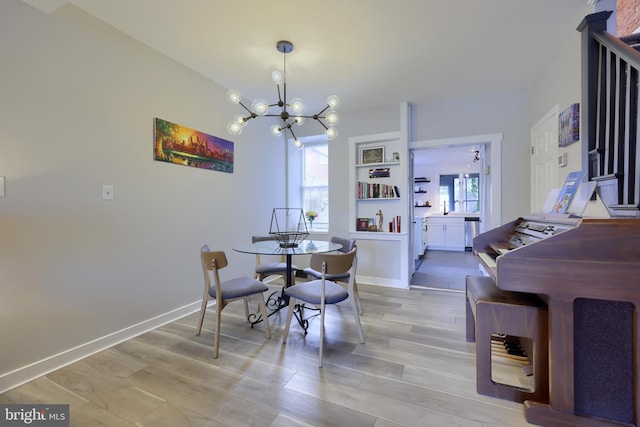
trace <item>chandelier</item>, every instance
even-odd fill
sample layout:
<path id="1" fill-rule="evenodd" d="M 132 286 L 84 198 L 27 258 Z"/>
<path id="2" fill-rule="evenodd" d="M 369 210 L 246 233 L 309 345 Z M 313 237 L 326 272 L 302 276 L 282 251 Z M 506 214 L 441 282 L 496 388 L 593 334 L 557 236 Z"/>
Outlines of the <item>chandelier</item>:
<path id="1" fill-rule="evenodd" d="M 329 140 L 335 140 L 338 134 L 334 126 L 339 122 L 341 116 L 334 110 L 340 106 L 340 99 L 334 95 L 327 97 L 327 104 L 319 113 L 312 115 L 305 115 L 305 105 L 303 99 L 295 98 L 290 101 L 287 100 L 286 67 L 286 55 L 293 50 L 293 44 L 288 41 L 279 41 L 276 45 L 277 50 L 283 54 L 283 71 L 275 69 L 272 73 L 272 79 L 277 86 L 278 101 L 270 104 L 265 99 L 257 99 L 253 101 L 250 108 L 243 104 L 240 92 L 232 89 L 227 92 L 227 98 L 231 103 L 240 105 L 246 110 L 245 114 L 238 115 L 226 125 L 228 132 L 233 135 L 238 135 L 250 120 L 259 117 L 277 117 L 281 118 L 281 123 L 271 126 L 272 135 L 279 136 L 288 130 L 293 138 L 296 147 L 301 148 L 303 143 L 295 136 L 293 126 L 302 125 L 308 119 L 312 119 L 321 125 Z M 279 112 L 271 112 L 272 107 L 274 111 L 279 108 Z"/>

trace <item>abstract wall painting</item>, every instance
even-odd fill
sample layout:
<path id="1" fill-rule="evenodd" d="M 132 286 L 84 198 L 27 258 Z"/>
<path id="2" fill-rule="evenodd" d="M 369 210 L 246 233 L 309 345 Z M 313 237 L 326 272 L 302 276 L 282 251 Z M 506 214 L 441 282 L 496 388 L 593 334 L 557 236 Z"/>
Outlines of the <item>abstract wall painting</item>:
<path id="1" fill-rule="evenodd" d="M 155 117 L 154 132 L 155 136 L 154 147 L 154 160 L 222 172 L 233 173 L 234 165 L 234 142 L 217 137 L 164 120 Z"/>
<path id="2" fill-rule="evenodd" d="M 574 103 L 559 114 L 559 147 L 567 146 L 579 140 L 579 103 Z"/>

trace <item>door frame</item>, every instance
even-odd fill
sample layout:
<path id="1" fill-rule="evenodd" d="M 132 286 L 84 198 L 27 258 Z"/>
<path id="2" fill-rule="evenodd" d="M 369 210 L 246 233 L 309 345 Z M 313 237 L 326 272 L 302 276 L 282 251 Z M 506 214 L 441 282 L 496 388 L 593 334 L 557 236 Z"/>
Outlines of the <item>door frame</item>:
<path id="1" fill-rule="evenodd" d="M 410 151 L 422 149 L 466 145 L 480 144 L 485 146 L 483 175 L 491 178 L 482 180 L 485 184 L 483 185 L 484 193 L 482 215 L 481 232 L 498 227 L 502 224 L 502 200 L 501 177 L 502 150 L 501 146 L 503 138 L 503 133 L 497 133 L 495 134 L 476 135 L 468 136 L 428 140 L 411 142 L 409 147 Z"/>

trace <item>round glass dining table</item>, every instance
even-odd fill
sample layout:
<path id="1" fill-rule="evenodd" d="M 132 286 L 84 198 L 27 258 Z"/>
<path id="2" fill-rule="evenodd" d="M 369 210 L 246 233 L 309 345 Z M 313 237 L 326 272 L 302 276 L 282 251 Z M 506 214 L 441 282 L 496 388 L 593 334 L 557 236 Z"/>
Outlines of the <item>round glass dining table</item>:
<path id="1" fill-rule="evenodd" d="M 327 241 L 315 240 L 304 240 L 294 247 L 281 247 L 277 241 L 260 241 L 253 243 L 250 242 L 234 246 L 233 250 L 237 252 L 252 254 L 269 255 L 285 255 L 288 274 L 286 280 L 286 287 L 291 286 L 292 255 L 309 255 L 315 253 L 323 253 L 336 251 L 342 248 L 342 244 Z"/>
<path id="2" fill-rule="evenodd" d="M 323 253 L 336 251 L 342 249 L 342 244 L 327 241 L 313 240 L 303 240 L 297 246 L 291 247 L 281 247 L 279 242 L 270 240 L 266 241 L 260 241 L 253 243 L 250 242 L 234 246 L 233 250 L 237 252 L 243 253 L 265 255 L 285 255 L 287 270 L 285 285 L 279 295 L 277 291 L 270 295 L 267 300 L 267 307 L 272 310 L 269 316 L 288 306 L 289 299 L 284 293 L 285 288 L 292 286 L 292 259 L 293 255 L 310 255 L 316 253 Z M 297 307 L 296 314 L 296 318 L 306 333 L 308 322 L 302 318 L 302 307 Z M 262 321 L 260 314 L 249 314 L 249 321 L 252 325 Z"/>

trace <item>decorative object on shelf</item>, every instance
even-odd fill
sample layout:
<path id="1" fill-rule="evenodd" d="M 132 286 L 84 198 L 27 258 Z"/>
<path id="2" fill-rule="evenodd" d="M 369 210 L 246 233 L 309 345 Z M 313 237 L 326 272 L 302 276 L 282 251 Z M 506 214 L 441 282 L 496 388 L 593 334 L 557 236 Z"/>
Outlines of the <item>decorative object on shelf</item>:
<path id="1" fill-rule="evenodd" d="M 360 150 L 360 163 L 363 164 L 379 163 L 383 163 L 385 158 L 384 154 L 385 150 L 384 146 L 380 146 L 378 147 L 362 147 Z"/>
<path id="2" fill-rule="evenodd" d="M 575 103 L 559 114 L 559 146 L 562 147 L 569 145 L 579 140 L 579 103 Z"/>
<path id="3" fill-rule="evenodd" d="M 415 177 L 414 180 L 415 183 L 424 182 L 430 182 L 430 180 L 428 178 L 424 177 Z"/>
<path id="4" fill-rule="evenodd" d="M 379 209 L 375 216 L 378 216 L 378 226 L 377 231 L 382 232 L 383 216 L 382 211 L 380 210 Z"/>
<path id="5" fill-rule="evenodd" d="M 305 238 L 309 236 L 304 215 L 302 209 L 298 208 L 274 208 L 272 214 L 270 229 L 269 234 L 274 236 L 275 240 L 279 243 L 279 246 L 284 248 L 291 247 L 297 247 Z"/>
<path id="6" fill-rule="evenodd" d="M 398 162 L 400 161 L 400 157 L 398 152 L 393 152 L 393 162 Z"/>
<path id="7" fill-rule="evenodd" d="M 155 136 L 154 147 L 154 160 L 223 172 L 234 173 L 234 143 L 184 126 L 157 118 L 154 119 L 154 132 Z"/>
<path id="8" fill-rule="evenodd" d="M 305 105 L 301 98 L 295 98 L 288 102 L 287 98 L 286 65 L 286 55 L 293 51 L 293 44 L 288 41 L 278 41 L 276 45 L 277 50 L 283 54 L 283 70 L 273 70 L 272 78 L 277 87 L 278 99 L 276 103 L 269 104 L 266 100 L 260 99 L 254 100 L 250 109 L 243 104 L 240 92 L 236 90 L 227 91 L 227 98 L 231 103 L 240 105 L 248 112 L 248 116 L 238 115 L 227 126 L 228 132 L 233 135 L 239 134 L 248 121 L 259 116 L 272 117 L 280 117 L 282 123 L 271 126 L 271 133 L 275 136 L 281 135 L 283 130 L 288 130 L 294 139 L 296 147 L 301 148 L 303 143 L 294 135 L 292 125 L 302 125 L 306 118 L 315 120 L 323 127 L 329 140 L 333 140 L 337 138 L 338 133 L 334 126 L 339 122 L 340 117 L 336 110 L 340 105 L 340 100 L 336 95 L 332 95 L 327 98 L 327 104 L 318 114 L 310 115 L 304 115 Z M 270 114 L 271 107 L 277 107 L 281 110 L 276 114 Z"/>
<path id="9" fill-rule="evenodd" d="M 381 178 L 390 177 L 390 169 L 388 168 L 380 168 L 378 169 L 369 169 L 369 178 Z"/>
<path id="10" fill-rule="evenodd" d="M 369 225 L 369 218 L 358 218 L 357 221 L 356 226 L 356 230 L 359 231 L 368 231 Z"/>
<path id="11" fill-rule="evenodd" d="M 310 224 L 310 228 L 312 228 L 313 222 L 318 215 L 315 211 L 311 210 L 306 212 L 306 218 L 309 220 Z"/>

